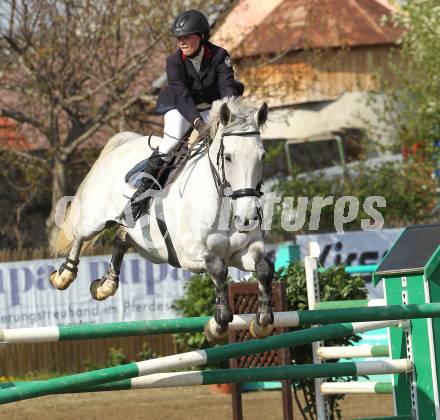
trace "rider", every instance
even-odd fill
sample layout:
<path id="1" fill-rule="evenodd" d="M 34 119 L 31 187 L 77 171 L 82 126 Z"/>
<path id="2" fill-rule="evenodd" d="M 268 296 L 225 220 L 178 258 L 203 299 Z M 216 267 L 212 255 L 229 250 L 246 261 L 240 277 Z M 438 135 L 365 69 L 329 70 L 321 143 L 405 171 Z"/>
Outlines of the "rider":
<path id="1" fill-rule="evenodd" d="M 175 149 L 188 131 L 192 126 L 202 135 L 206 130 L 206 122 L 212 101 L 231 96 L 242 96 L 244 89 L 244 85 L 235 80 L 230 56 L 226 50 L 209 42 L 210 32 L 209 22 L 204 14 L 197 10 L 188 10 L 177 17 L 172 26 L 171 35 L 177 39 L 178 49 L 166 59 L 166 70 L 168 85 L 161 90 L 156 105 L 156 114 L 164 116 L 164 135 L 158 149 L 154 151 L 147 161 L 143 172 L 149 176 L 142 176 L 142 183 L 131 199 L 120 217 L 123 221 L 131 208 L 133 220 L 137 220 L 141 215 L 148 190 L 153 188 L 160 168 L 169 158 L 169 154 Z"/>

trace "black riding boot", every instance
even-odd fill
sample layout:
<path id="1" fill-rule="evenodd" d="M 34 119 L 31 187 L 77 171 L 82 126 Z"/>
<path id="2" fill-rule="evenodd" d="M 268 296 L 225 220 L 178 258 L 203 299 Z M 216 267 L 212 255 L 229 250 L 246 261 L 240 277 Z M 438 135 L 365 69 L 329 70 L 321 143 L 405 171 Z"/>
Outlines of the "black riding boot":
<path id="1" fill-rule="evenodd" d="M 148 190 L 153 190 L 157 184 L 157 177 L 160 169 L 165 162 L 166 161 L 162 158 L 163 154 L 160 155 L 158 151 L 154 151 L 147 161 L 144 169 L 141 173 L 144 175 L 141 180 L 141 184 L 135 192 L 126 206 L 118 218 L 125 225 L 129 227 L 133 227 L 136 220 L 138 220 L 141 215 L 146 203 L 152 194 L 148 194 Z M 132 218 L 132 224 L 130 222 Z"/>

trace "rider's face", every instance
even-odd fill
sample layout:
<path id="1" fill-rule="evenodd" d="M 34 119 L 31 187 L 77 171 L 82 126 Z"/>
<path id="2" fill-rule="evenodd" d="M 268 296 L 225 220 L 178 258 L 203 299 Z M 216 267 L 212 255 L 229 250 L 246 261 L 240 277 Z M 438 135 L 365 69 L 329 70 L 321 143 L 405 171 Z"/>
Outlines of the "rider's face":
<path id="1" fill-rule="evenodd" d="M 177 37 L 177 45 L 186 56 L 190 56 L 194 54 L 197 50 L 198 49 L 201 38 L 199 35 L 195 34 L 190 34 L 192 35 L 188 35 Z"/>

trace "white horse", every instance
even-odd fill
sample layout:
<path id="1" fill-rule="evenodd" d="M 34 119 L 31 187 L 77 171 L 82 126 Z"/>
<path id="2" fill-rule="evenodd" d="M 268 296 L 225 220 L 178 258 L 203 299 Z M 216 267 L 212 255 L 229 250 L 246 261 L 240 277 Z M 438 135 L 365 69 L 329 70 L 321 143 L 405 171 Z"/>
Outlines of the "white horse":
<path id="1" fill-rule="evenodd" d="M 264 151 L 259 129 L 266 121 L 269 109 L 265 103 L 258 109 L 246 105 L 238 98 L 228 98 L 214 103 L 210 112 L 209 137 L 199 145 L 199 150 L 183 167 L 172 182 L 154 198 L 149 213 L 141 217 L 132 228 L 121 226 L 116 235 L 111 263 L 105 275 L 91 284 L 91 293 L 95 299 L 102 300 L 114 294 L 118 288 L 119 272 L 124 254 L 128 247 L 134 247 L 138 253 L 154 263 L 169 263 L 192 272 L 208 272 L 213 278 L 216 294 L 216 309 L 214 318 L 205 329 L 207 337 L 212 340 L 225 335 L 232 316 L 227 300 L 227 275 L 229 265 L 247 271 L 255 271 L 259 286 L 259 307 L 250 332 L 259 337 L 270 335 L 273 328 L 273 315 L 271 303 L 271 286 L 274 271 L 272 262 L 264 253 L 259 199 Z M 147 143 L 147 138 L 133 133 L 123 132 L 111 138 L 79 188 L 64 220 L 55 251 L 67 254 L 66 260 L 57 271 L 51 274 L 50 281 L 58 289 L 66 289 L 76 276 L 80 253 L 106 228 L 114 224 L 135 189 L 126 184 L 125 175 L 161 141 L 160 137 L 153 137 Z"/>

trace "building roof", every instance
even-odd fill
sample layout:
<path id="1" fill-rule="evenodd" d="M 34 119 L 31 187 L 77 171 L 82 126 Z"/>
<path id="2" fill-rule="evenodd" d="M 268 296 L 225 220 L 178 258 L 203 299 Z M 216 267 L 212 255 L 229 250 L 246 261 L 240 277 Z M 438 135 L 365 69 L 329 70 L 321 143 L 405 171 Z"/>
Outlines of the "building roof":
<path id="1" fill-rule="evenodd" d="M 385 0 L 267 0 L 263 2 L 256 0 L 240 0 L 221 23 L 213 37 L 213 41 L 225 47 L 236 58 L 252 57 L 268 54 L 279 54 L 283 52 L 313 48 L 347 47 L 377 45 L 395 43 L 402 31 L 383 21 L 384 16 L 391 16 L 394 10 Z"/>
<path id="2" fill-rule="evenodd" d="M 9 148 L 14 149 L 27 150 L 31 148 L 25 137 L 19 130 L 15 121 L 9 118 L 0 117 L 0 148 L 8 149 Z"/>

